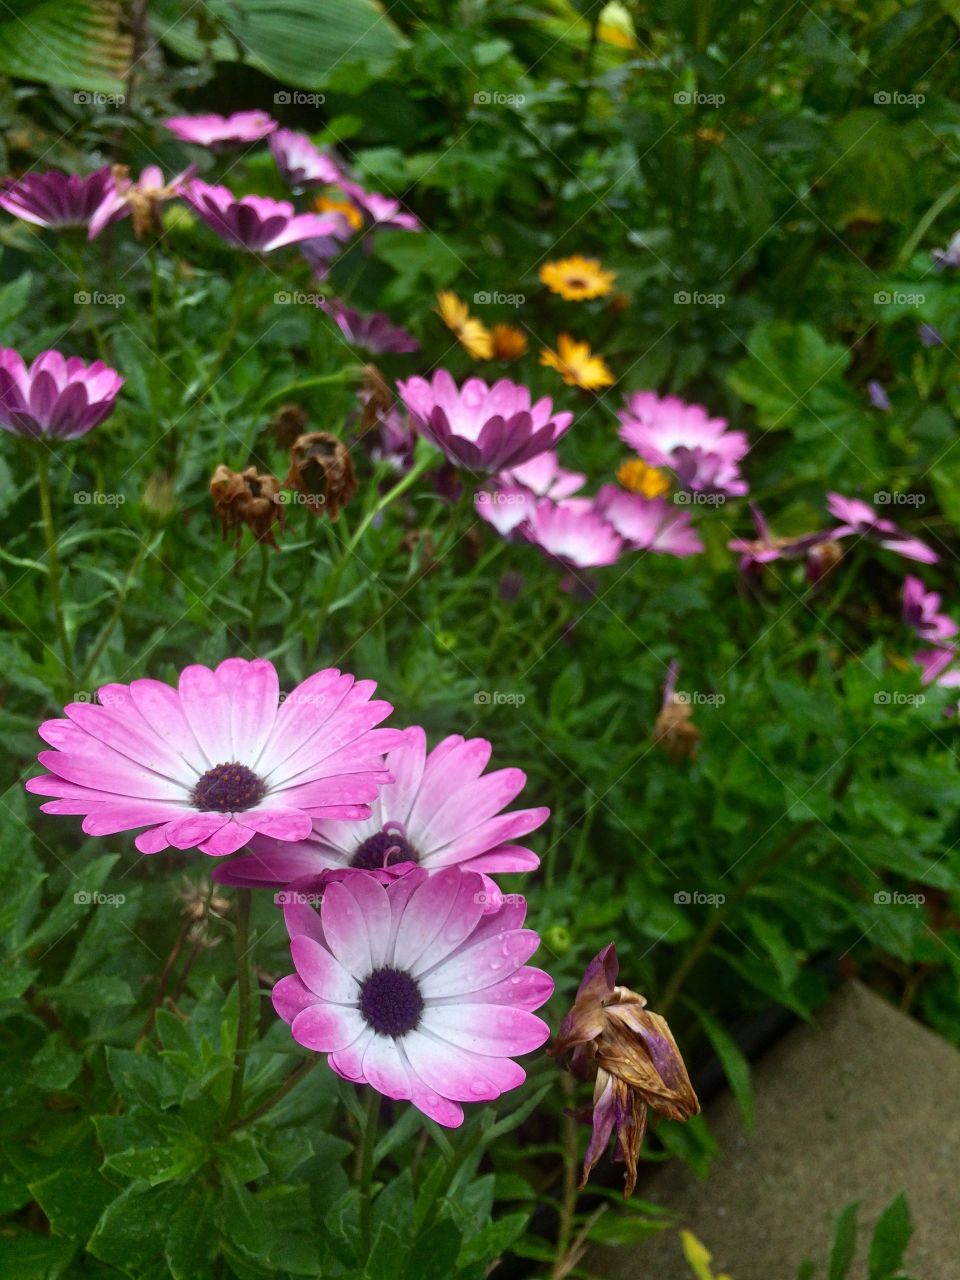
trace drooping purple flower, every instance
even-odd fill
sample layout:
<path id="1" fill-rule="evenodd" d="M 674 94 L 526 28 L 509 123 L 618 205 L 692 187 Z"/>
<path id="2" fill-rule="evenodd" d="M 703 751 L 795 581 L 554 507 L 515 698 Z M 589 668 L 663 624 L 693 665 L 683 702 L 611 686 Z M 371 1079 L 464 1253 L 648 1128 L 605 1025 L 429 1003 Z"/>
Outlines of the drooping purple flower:
<path id="1" fill-rule="evenodd" d="M 268 145 L 282 177 L 294 191 L 301 192 L 313 187 L 338 184 L 343 176 L 340 168 L 331 156 L 321 151 L 312 141 L 307 134 L 283 128 L 278 128 L 269 136 Z"/>
<path id="2" fill-rule="evenodd" d="M 214 113 L 197 115 L 187 115 L 168 118 L 163 124 L 182 141 L 201 146 L 215 148 L 253 143 L 267 136 L 277 129 L 277 124 L 266 112 L 255 110 L 238 112 L 226 117 Z"/>
<path id="3" fill-rule="evenodd" d="M 950 647 L 937 647 L 932 649 L 920 651 L 914 655 L 914 660 L 921 666 L 921 681 L 925 686 L 932 683 L 949 688 L 960 687 L 960 666 L 952 666 L 957 656 L 956 650 Z"/>
<path id="4" fill-rule="evenodd" d="M 822 577 L 826 569 L 830 554 L 824 548 L 836 547 L 835 538 L 840 535 L 838 530 L 827 530 L 792 536 L 779 536 L 773 535 L 765 516 L 756 504 L 750 503 L 750 509 L 757 535 L 755 539 L 734 539 L 727 543 L 728 549 L 740 553 L 740 570 L 746 572 L 781 559 L 794 560 L 808 557 L 808 577 L 815 581 Z"/>
<path id="5" fill-rule="evenodd" d="M 600 489 L 594 501 L 595 510 L 609 523 L 629 548 L 685 557 L 703 551 L 703 544 L 692 525 L 689 511 L 677 509 L 675 505 L 661 497 L 647 498 L 640 494 L 627 492 L 617 486 L 607 484 Z"/>
<path id="6" fill-rule="evenodd" d="M 88 365 L 77 356 L 66 358 L 58 351 L 48 350 L 39 355 L 28 368 L 19 353 L 11 349 L 0 349 L 0 428 L 22 437 L 37 438 L 73 439 L 85 434 L 103 421 L 111 412 L 124 381 L 121 375 L 98 360 Z"/>
<path id="7" fill-rule="evenodd" d="M 503 536 L 508 537 L 522 522 L 533 509 L 538 501 L 545 498 L 557 501 L 569 498 L 581 489 L 586 480 L 585 474 L 571 472 L 561 467 L 555 450 L 547 450 L 526 462 L 497 474 L 490 485 L 479 490 L 474 497 L 477 513 Z"/>
<path id="8" fill-rule="evenodd" d="M 827 506 L 831 514 L 842 522 L 832 535 L 836 538 L 854 535 L 869 537 L 877 541 L 879 545 L 906 558 L 928 564 L 936 563 L 939 558 L 936 552 L 920 539 L 908 535 L 890 520 L 880 517 L 870 505 L 858 499 L 850 498 L 831 491 L 827 496 Z"/>
<path id="9" fill-rule="evenodd" d="M 675 396 L 660 397 L 655 392 L 641 391 L 633 394 L 618 415 L 621 421 L 620 436 L 648 465 L 673 469 L 682 488 L 693 491 L 722 492 L 736 497 L 747 493 L 747 485 L 740 475 L 737 464 L 748 451 L 749 443 L 744 433 L 726 430 L 726 419 L 709 417 L 703 406 L 686 402 Z"/>
<path id="10" fill-rule="evenodd" d="M 924 347 L 930 348 L 943 345 L 943 339 L 939 332 L 932 326 L 928 324 L 921 324 L 918 329 L 918 336 L 921 343 Z"/>
<path id="11" fill-rule="evenodd" d="M 365 315 L 344 305 L 338 300 L 322 301 L 317 305 L 335 321 L 347 341 L 374 354 L 404 354 L 418 351 L 420 347 L 419 341 L 402 328 L 394 326 L 389 316 L 381 311 Z"/>
<path id="12" fill-rule="evenodd" d="M 940 613 L 941 597 L 939 593 L 927 591 L 922 581 L 913 575 L 907 575 L 904 581 L 902 593 L 904 621 L 915 630 L 919 637 L 936 645 L 957 634 L 958 628 L 957 623 L 947 615 Z"/>
<path id="13" fill-rule="evenodd" d="M 182 194 L 201 219 L 221 238 L 231 245 L 253 252 L 262 253 L 315 238 L 335 235 L 342 221 L 337 215 L 304 213 L 296 214 L 291 203 L 253 195 L 238 198 L 225 187 L 206 183 L 196 178 L 183 188 Z"/>
<path id="14" fill-rule="evenodd" d="M 415 215 L 404 211 L 399 200 L 374 192 L 367 192 L 363 187 L 349 179 L 339 178 L 339 185 L 364 214 L 372 228 L 417 231 L 422 230 L 422 225 Z"/>
<path id="15" fill-rule="evenodd" d="M 960 265 L 960 230 L 953 235 L 945 249 L 936 248 L 932 250 L 932 257 L 935 265 L 939 270 L 950 269 L 957 269 Z"/>
<path id="16" fill-rule="evenodd" d="M 520 465 L 553 446 L 570 425 L 573 415 L 568 412 L 556 413 L 548 396 L 532 404 L 528 387 L 503 379 L 490 386 L 480 378 L 468 378 L 459 389 L 449 373 L 443 369 L 436 371 L 431 383 L 417 376 L 396 384 L 416 429 L 439 448 L 452 463 L 476 473 L 490 474 Z"/>
<path id="17" fill-rule="evenodd" d="M 6 178 L 0 185 L 0 206 L 15 217 L 38 226 L 60 230 L 71 228 L 90 228 L 91 222 L 105 199 L 115 186 L 111 166 L 105 166 L 86 176 L 54 170 L 39 173 L 29 173 L 18 179 Z M 106 221 L 122 215 L 118 209 Z"/>
<path id="18" fill-rule="evenodd" d="M 137 181 L 130 180 L 125 166 L 115 166 L 112 171 L 113 185 L 90 220 L 88 238 L 95 239 L 108 224 L 132 212 L 135 234 L 139 238 L 151 225 L 155 231 L 163 231 L 159 205 L 179 196 L 182 186 L 194 178 L 197 165 L 190 165 L 166 183 L 160 166 L 150 165 L 145 168 Z"/>
<path id="19" fill-rule="evenodd" d="M 867 383 L 868 400 L 873 407 L 881 411 L 888 412 L 891 408 L 891 403 L 883 384 L 879 381 L 875 379 L 871 379 Z"/>

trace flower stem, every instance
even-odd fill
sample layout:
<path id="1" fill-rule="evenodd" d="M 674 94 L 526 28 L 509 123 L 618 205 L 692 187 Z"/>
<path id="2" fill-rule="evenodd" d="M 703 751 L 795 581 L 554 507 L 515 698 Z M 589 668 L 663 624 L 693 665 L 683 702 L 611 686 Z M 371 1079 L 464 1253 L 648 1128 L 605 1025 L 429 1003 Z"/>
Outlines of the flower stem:
<path id="1" fill-rule="evenodd" d="M 88 657 L 78 678 L 79 685 L 83 688 L 87 680 L 95 668 L 98 660 L 105 648 L 122 615 L 130 588 L 138 570 L 149 548 L 146 542 L 141 541 L 138 551 L 128 571 L 119 593 L 112 613 L 92 651 Z"/>
<path id="2" fill-rule="evenodd" d="M 54 523 L 51 496 L 49 470 L 49 451 L 45 442 L 39 441 L 36 452 L 37 469 L 43 526 L 47 550 L 47 562 L 49 590 L 61 652 L 65 692 L 69 692 L 74 685 L 72 651 L 64 617 L 60 578 L 60 566 L 57 548 L 57 536 Z"/>
<path id="3" fill-rule="evenodd" d="M 250 1042 L 252 1005 L 251 997 L 252 985 L 251 977 L 252 957 L 249 937 L 250 929 L 251 890 L 240 888 L 237 895 L 237 920 L 235 938 L 235 954 L 237 973 L 238 1007 L 238 1017 L 234 1061 L 234 1073 L 227 1107 L 226 1120 L 228 1127 L 232 1125 L 239 1113 L 242 1096 L 248 1046 Z"/>
<path id="4" fill-rule="evenodd" d="M 318 1055 L 314 1055 L 300 1063 L 290 1074 L 274 1093 L 252 1111 L 234 1121 L 231 1129 L 238 1129 L 248 1126 L 268 1112 L 288 1094 L 312 1069 L 320 1059 Z"/>
<path id="5" fill-rule="evenodd" d="M 567 1256 L 573 1232 L 578 1192 L 577 1181 L 578 1145 L 577 1121 L 566 1112 L 573 1105 L 575 1090 L 573 1078 L 566 1071 L 560 1074 L 560 1081 L 566 1107 L 562 1122 L 563 1132 L 562 1141 L 564 1174 L 560 1215 L 551 1280 L 561 1280 L 567 1271 Z"/>
<path id="6" fill-rule="evenodd" d="M 249 624 L 249 638 L 248 642 L 251 648 L 255 648 L 258 636 L 261 615 L 269 578 L 271 549 L 263 541 L 260 545 L 261 562 L 257 588 Z"/>
<path id="7" fill-rule="evenodd" d="M 369 1085 L 365 1111 L 365 1120 L 360 1149 L 360 1171 L 359 1180 L 361 1236 L 364 1259 L 369 1255 L 372 1237 L 372 1183 L 375 1164 L 375 1153 L 380 1106 L 380 1095 Z"/>

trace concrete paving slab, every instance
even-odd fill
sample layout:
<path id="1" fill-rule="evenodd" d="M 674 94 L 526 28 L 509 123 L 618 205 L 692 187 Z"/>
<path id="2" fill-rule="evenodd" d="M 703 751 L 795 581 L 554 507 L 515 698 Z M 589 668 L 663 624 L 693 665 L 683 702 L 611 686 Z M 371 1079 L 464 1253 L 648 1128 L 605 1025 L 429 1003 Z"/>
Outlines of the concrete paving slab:
<path id="1" fill-rule="evenodd" d="M 726 1093 L 708 1108 L 708 1119 L 721 1148 L 708 1181 L 702 1182 L 678 1161 L 653 1168 L 637 1194 L 679 1212 L 680 1224 L 692 1230 L 713 1254 L 713 1268 L 738 1280 L 793 1280 L 806 1257 L 818 1262 L 824 1275 L 836 1213 L 851 1200 L 860 1200 L 861 1239 L 868 1237 L 883 1210 L 898 1193 L 905 1192 L 916 1229 L 905 1259 L 914 1280 L 960 1280 L 960 1051 L 859 983 L 849 983 L 818 1013 L 814 1024 L 797 1026 L 754 1067 L 756 1125 L 746 1137 L 734 1100 Z M 611 1280 L 692 1280 L 681 1253 L 678 1228 L 627 1249 L 596 1248 L 585 1262 L 590 1273 Z M 867 1276 L 862 1246 L 851 1275 L 857 1280 Z"/>

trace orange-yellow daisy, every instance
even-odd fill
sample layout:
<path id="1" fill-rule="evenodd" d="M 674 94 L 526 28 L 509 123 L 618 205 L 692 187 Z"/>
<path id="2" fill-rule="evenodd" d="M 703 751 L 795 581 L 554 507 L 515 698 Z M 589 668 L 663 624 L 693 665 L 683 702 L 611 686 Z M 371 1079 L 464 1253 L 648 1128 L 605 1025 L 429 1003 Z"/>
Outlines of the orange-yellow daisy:
<path id="1" fill-rule="evenodd" d="M 615 378 L 601 357 L 592 353 L 588 342 L 578 342 L 568 334 L 562 332 L 558 338 L 556 351 L 545 347 L 540 353 L 540 365 L 555 369 L 567 385 L 579 387 L 585 390 L 596 390 L 602 387 L 613 385 Z"/>
<path id="2" fill-rule="evenodd" d="M 502 360 L 511 360 L 520 358 L 527 352 L 528 346 L 527 338 L 523 331 L 514 326 L 507 324 L 495 324 L 491 330 L 494 358 Z"/>
<path id="3" fill-rule="evenodd" d="M 491 334 L 480 321 L 471 317 L 467 305 L 451 291 L 440 291 L 437 296 L 438 305 L 436 311 L 446 325 L 457 337 L 461 344 L 474 359 L 490 359 L 493 355 L 493 340 Z"/>
<path id="4" fill-rule="evenodd" d="M 540 268 L 539 278 L 553 292 L 558 294 L 566 300 L 580 301 L 604 296 L 611 292 L 617 277 L 615 272 L 604 269 L 598 260 L 585 258 L 578 254 L 568 258 L 546 263 Z"/>
<path id="5" fill-rule="evenodd" d="M 319 213 L 328 212 L 339 213 L 346 219 L 352 230 L 361 230 L 364 224 L 363 216 L 359 209 L 347 200 L 341 200 L 321 195 L 314 198 L 313 207 Z"/>
<path id="6" fill-rule="evenodd" d="M 648 464 L 637 458 L 625 461 L 617 470 L 617 479 L 621 486 L 631 492 L 638 493 L 647 498 L 655 498 L 666 492 L 670 486 L 669 480 L 663 471 Z"/>

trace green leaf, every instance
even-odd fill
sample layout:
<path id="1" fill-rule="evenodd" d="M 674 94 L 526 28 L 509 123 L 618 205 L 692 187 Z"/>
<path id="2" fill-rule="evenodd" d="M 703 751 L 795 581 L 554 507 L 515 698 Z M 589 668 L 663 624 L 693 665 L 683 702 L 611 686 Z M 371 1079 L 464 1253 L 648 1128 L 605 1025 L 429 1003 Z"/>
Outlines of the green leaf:
<path id="1" fill-rule="evenodd" d="M 737 1102 L 745 1129 L 748 1133 L 752 1131 L 754 1120 L 753 1095 L 749 1063 L 733 1039 L 719 1022 L 701 1006 L 692 1001 L 686 1001 L 694 1010 L 720 1062 Z"/>
<path id="2" fill-rule="evenodd" d="M 487 1223 L 483 1228 L 464 1242 L 459 1254 L 458 1265 L 463 1268 L 476 1263 L 490 1263 L 501 1256 L 524 1230 L 529 1219 L 529 1215 L 525 1213 L 515 1213 Z"/>
<path id="3" fill-rule="evenodd" d="M 3 74 L 87 91 L 117 93 L 121 91 L 131 54 L 131 40 L 119 32 L 120 4 L 115 0 L 11 0 L 0 11 L 7 20 L 0 23 L 0 70 Z"/>
<path id="4" fill-rule="evenodd" d="M 810 406 L 819 403 L 814 397 L 832 389 L 845 394 L 841 375 L 849 362 L 851 354 L 843 345 L 828 342 L 809 324 L 793 325 L 783 321 L 763 322 L 753 330 L 747 342 L 749 356 L 734 366 L 727 378 L 728 384 L 745 401 L 756 406 L 758 423 L 767 429 L 786 428 L 808 415 Z"/>
<path id="5" fill-rule="evenodd" d="M 827 1280 L 846 1280 L 855 1255 L 856 1245 L 858 1202 L 851 1202 L 841 1212 L 836 1222 L 828 1271 Z"/>
<path id="6" fill-rule="evenodd" d="M 905 1196 L 901 1193 L 891 1203 L 883 1213 L 876 1226 L 869 1250 L 869 1280 L 891 1280 L 901 1268 L 904 1253 L 914 1230 Z"/>

